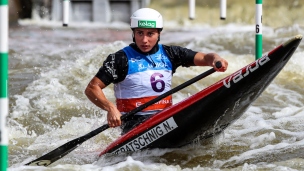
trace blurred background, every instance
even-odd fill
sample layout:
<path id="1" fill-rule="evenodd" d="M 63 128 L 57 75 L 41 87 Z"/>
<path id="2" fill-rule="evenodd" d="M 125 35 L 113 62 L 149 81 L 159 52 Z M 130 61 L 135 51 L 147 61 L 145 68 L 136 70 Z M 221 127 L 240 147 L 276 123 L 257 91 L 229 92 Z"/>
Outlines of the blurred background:
<path id="1" fill-rule="evenodd" d="M 182 25 L 189 23 L 189 19 L 188 0 L 165 0 L 163 1 L 157 0 L 78 0 L 70 0 L 70 22 L 76 22 L 83 21 L 108 23 L 116 21 L 129 22 L 129 16 L 137 9 L 141 7 L 149 7 L 157 9 L 164 17 L 164 21 L 175 21 Z M 251 24 L 255 24 L 255 1 L 233 0 L 227 0 L 227 12 L 226 21 L 219 20 L 220 8 L 220 0 L 196 0 L 195 18 L 191 23 L 207 23 L 214 26 L 231 23 Z M 62 0 L 9 0 L 10 14 L 10 24 L 17 24 L 18 19 L 32 19 L 37 18 L 54 21 L 62 21 Z M 300 16 L 303 14 L 304 8 L 304 0 L 264 0 L 263 5 L 263 24 L 266 26 L 277 27 L 281 27 L 285 25 L 290 25 L 295 23 L 303 25 L 304 21 Z"/>

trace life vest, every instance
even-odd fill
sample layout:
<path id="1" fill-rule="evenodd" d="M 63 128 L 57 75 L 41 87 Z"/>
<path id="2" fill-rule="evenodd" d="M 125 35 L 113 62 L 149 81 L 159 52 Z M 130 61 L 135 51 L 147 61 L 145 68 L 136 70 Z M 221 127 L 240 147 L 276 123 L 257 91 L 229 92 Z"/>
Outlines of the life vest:
<path id="1" fill-rule="evenodd" d="M 168 91 L 171 89 L 172 69 L 172 65 L 167 55 L 164 50 L 162 45 L 159 44 L 159 49 L 156 53 L 149 55 L 145 55 L 138 52 L 129 46 L 126 47 L 122 50 L 125 52 L 128 59 L 128 74 L 124 80 L 116 84 L 114 84 L 114 88 L 116 100 L 116 104 L 119 111 L 124 114 Z M 172 105 L 172 97 L 171 95 L 154 104 L 149 106 L 140 112 L 137 113 L 137 115 L 153 114 L 168 107 Z"/>

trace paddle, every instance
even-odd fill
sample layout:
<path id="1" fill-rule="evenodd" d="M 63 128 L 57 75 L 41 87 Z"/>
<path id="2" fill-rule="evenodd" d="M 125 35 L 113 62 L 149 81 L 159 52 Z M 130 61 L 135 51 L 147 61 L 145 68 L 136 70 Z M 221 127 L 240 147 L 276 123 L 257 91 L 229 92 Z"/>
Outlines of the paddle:
<path id="1" fill-rule="evenodd" d="M 28 163 L 25 165 L 40 166 L 47 166 L 51 164 L 59 159 L 63 157 L 76 148 L 82 144 L 82 143 L 98 134 L 105 130 L 109 128 L 109 124 L 106 124 L 92 131 L 85 135 L 68 142 L 67 143 L 48 153 L 44 155 L 39 158 Z M 128 117 L 135 114 L 140 111 L 166 97 L 182 89 L 215 72 L 216 71 L 212 68 L 205 72 L 180 85 L 157 97 L 127 113 L 127 114 L 122 115 L 121 120 L 123 120 Z M 220 61 L 216 62 L 216 67 L 219 68 L 222 66 Z"/>

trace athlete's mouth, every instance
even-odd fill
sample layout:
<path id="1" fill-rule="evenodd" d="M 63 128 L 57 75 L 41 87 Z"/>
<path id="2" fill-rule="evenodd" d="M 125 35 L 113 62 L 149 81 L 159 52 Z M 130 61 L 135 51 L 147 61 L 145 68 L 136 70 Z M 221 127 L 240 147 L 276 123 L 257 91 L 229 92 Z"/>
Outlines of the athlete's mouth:
<path id="1" fill-rule="evenodd" d="M 149 46 L 147 45 L 141 45 L 141 47 L 145 49 L 149 48 Z"/>

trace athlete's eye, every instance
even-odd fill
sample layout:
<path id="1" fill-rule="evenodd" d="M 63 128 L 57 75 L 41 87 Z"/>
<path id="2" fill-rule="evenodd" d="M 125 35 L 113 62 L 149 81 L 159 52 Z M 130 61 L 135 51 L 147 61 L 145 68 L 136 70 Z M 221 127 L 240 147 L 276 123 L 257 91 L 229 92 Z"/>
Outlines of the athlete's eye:
<path id="1" fill-rule="evenodd" d="M 150 37 L 151 37 L 156 33 L 152 32 L 149 32 L 148 35 Z"/>
<path id="2" fill-rule="evenodd" d="M 143 33 L 142 31 L 139 31 L 135 33 L 140 36 L 144 34 Z"/>

